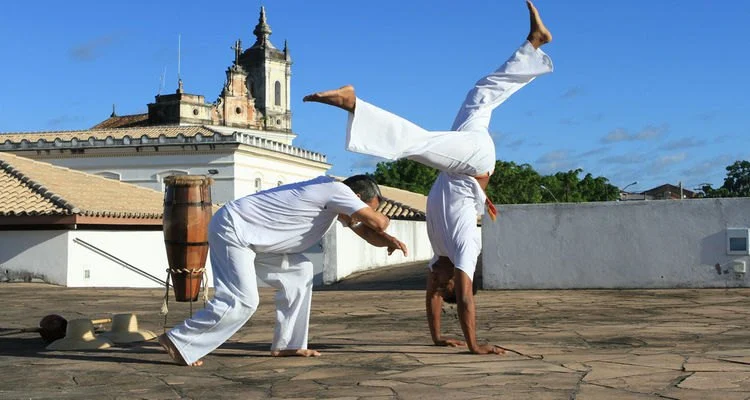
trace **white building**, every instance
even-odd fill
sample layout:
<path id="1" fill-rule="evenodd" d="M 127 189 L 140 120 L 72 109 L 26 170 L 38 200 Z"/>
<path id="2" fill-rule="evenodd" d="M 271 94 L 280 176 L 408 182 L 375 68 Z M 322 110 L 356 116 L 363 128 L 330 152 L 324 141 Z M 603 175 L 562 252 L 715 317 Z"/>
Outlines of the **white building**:
<path id="1" fill-rule="evenodd" d="M 0 278 L 15 280 L 39 280 L 68 287 L 158 287 L 164 285 L 169 267 L 162 232 L 163 194 L 158 191 L 6 153 L 0 153 Z M 382 203 L 381 211 L 393 219 L 389 231 L 409 244 L 409 257 L 397 253 L 389 257 L 385 248 L 374 248 L 337 222 L 322 240 L 304 253 L 314 264 L 315 284 L 335 282 L 355 272 L 384 266 L 429 259 L 433 255 L 427 239 L 423 211 L 407 206 L 402 203 L 424 204 L 424 196 L 382 186 L 383 195 L 393 198 Z M 206 260 L 207 280 L 211 286 L 211 265 Z"/>
<path id="2" fill-rule="evenodd" d="M 206 103 L 202 95 L 184 93 L 181 80 L 175 94 L 157 95 L 153 103 L 148 104 L 148 113 L 120 116 L 113 111 L 111 117 L 87 130 L 51 132 L 25 132 L 0 134 L 0 152 L 6 152 L 162 191 L 162 179 L 170 174 L 214 175 L 213 201 L 219 203 L 261 190 L 322 175 L 330 168 L 325 155 L 293 146 L 296 134 L 292 132 L 290 101 L 291 58 L 285 42 L 284 50 L 278 50 L 268 38 L 272 31 L 266 21 L 265 9 L 261 9 L 259 21 L 254 31 L 257 40 L 250 48 L 243 50 L 241 39 L 235 42 L 233 64 L 226 70 L 226 80 L 219 98 L 214 103 Z"/>
<path id="3" fill-rule="evenodd" d="M 269 40 L 271 30 L 266 21 L 265 9 L 261 9 L 253 46 L 243 50 L 241 40 L 235 41 L 233 62 L 226 72 L 226 80 L 219 98 L 214 103 L 206 103 L 203 95 L 185 93 L 181 80 L 175 93 L 156 96 L 147 113 L 119 116 L 113 111 L 110 117 L 90 129 L 73 131 L 0 133 L 0 275 L 12 279 L 34 278 L 61 285 L 77 287 L 155 287 L 165 280 L 167 264 L 162 231 L 163 178 L 177 174 L 213 176 L 212 202 L 220 203 L 262 190 L 323 175 L 331 168 L 324 155 L 294 146 L 290 107 L 291 59 L 287 46 L 279 51 Z M 337 225 L 319 244 L 305 252 L 315 266 L 315 283 L 331 283 L 358 271 L 406 262 L 427 260 L 432 256 L 424 224 L 424 196 L 383 187 L 384 196 L 394 198 L 383 203 L 380 211 L 394 219 L 391 229 L 411 245 L 409 258 L 400 255 L 385 257 L 385 249 L 375 249 Z"/>

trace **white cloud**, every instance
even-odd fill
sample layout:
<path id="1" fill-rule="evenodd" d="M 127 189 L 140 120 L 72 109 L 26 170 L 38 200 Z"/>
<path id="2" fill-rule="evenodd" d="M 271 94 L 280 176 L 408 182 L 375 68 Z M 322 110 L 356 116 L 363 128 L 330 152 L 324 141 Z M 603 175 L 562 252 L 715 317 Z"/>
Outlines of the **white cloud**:
<path id="1" fill-rule="evenodd" d="M 536 162 L 543 163 L 557 162 L 568 159 L 570 156 L 570 152 L 567 150 L 558 150 L 549 152 L 541 156 Z"/>
<path id="2" fill-rule="evenodd" d="M 674 165 L 683 162 L 687 158 L 687 154 L 683 152 L 684 153 L 680 153 L 662 156 L 656 159 L 651 165 L 651 169 L 655 172 L 659 172 Z"/>
<path id="3" fill-rule="evenodd" d="M 629 134 L 623 129 L 618 128 L 612 131 L 605 136 L 601 141 L 605 143 L 610 143 L 631 140 Z"/>
<path id="4" fill-rule="evenodd" d="M 610 164 L 626 165 L 633 164 L 639 164 L 644 163 L 648 161 L 648 157 L 642 153 L 633 152 L 633 153 L 617 155 L 606 157 L 600 160 L 601 163 Z"/>
<path id="5" fill-rule="evenodd" d="M 649 125 L 643 129 L 639 132 L 635 134 L 635 140 L 648 140 L 658 138 L 668 131 L 668 124 L 664 124 L 657 126 Z"/>
<path id="6" fill-rule="evenodd" d="M 606 135 L 601 141 L 604 143 L 611 143 L 629 141 L 643 141 L 657 139 L 667 132 L 669 128 L 667 124 L 657 125 L 648 125 L 638 132 L 630 133 L 627 130 L 620 128 L 613 130 Z"/>
<path id="7" fill-rule="evenodd" d="M 557 150 L 555 151 L 549 152 L 543 155 L 536 161 L 536 165 L 534 167 L 540 174 L 544 175 L 574 169 L 579 167 L 568 150 Z"/>
<path id="8" fill-rule="evenodd" d="M 706 142 L 703 140 L 698 140 L 693 137 L 687 137 L 689 138 L 684 138 L 671 141 L 659 147 L 659 149 L 666 150 L 676 150 L 685 148 L 689 148 L 703 146 Z"/>
<path id="9" fill-rule="evenodd" d="M 608 152 L 609 148 L 605 146 L 601 146 L 587 151 L 577 155 L 577 158 L 582 158 L 591 156 Z"/>

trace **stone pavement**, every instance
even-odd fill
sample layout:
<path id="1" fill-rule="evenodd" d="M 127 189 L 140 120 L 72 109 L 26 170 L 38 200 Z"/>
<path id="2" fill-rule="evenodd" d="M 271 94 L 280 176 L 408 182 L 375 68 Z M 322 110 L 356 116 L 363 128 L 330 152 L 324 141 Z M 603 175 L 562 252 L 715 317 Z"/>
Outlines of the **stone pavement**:
<path id="1" fill-rule="evenodd" d="M 431 347 L 424 314 L 424 265 L 411 265 L 364 275 L 314 292 L 309 346 L 324 352 L 320 358 L 271 358 L 268 351 L 273 332 L 273 296 L 270 289 L 262 289 L 260 309 L 248 324 L 219 349 L 205 358 L 203 368 L 173 366 L 155 341 L 97 351 L 47 351 L 36 333 L 17 333 L 11 329 L 36 326 L 42 316 L 56 312 L 69 319 L 82 317 L 101 318 L 124 312 L 137 312 L 141 327 L 161 333 L 164 319 L 159 313 L 164 290 L 106 289 L 74 289 L 34 283 L 0 283 L 0 399 L 316 399 L 414 399 L 431 398 L 462 399 L 750 399 L 750 289 L 608 290 L 534 291 L 480 291 L 477 297 L 479 338 L 514 350 L 502 356 L 480 356 L 468 354 L 465 349 Z M 189 316 L 190 304 L 170 302 L 168 327 Z M 443 330 L 461 336 L 454 308 L 445 309 Z"/>

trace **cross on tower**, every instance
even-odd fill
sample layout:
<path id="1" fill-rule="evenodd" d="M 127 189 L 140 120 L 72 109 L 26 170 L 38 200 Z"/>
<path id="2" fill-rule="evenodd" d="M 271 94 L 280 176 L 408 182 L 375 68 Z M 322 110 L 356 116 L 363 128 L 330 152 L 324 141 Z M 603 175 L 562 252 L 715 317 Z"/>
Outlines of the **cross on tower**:
<path id="1" fill-rule="evenodd" d="M 235 65 L 239 65 L 239 60 L 241 52 L 242 52 L 241 39 L 238 39 L 235 43 L 233 47 L 231 47 L 235 52 L 235 62 L 234 60 Z"/>

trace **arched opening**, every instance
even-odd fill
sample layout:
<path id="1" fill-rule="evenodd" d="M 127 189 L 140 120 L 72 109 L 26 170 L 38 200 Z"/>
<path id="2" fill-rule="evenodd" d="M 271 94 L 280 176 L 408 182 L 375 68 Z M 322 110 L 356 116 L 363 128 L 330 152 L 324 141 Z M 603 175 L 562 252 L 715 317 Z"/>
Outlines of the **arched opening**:
<path id="1" fill-rule="evenodd" d="M 274 85 L 275 99 L 275 105 L 280 107 L 281 103 L 281 85 L 279 81 L 276 81 Z"/>

